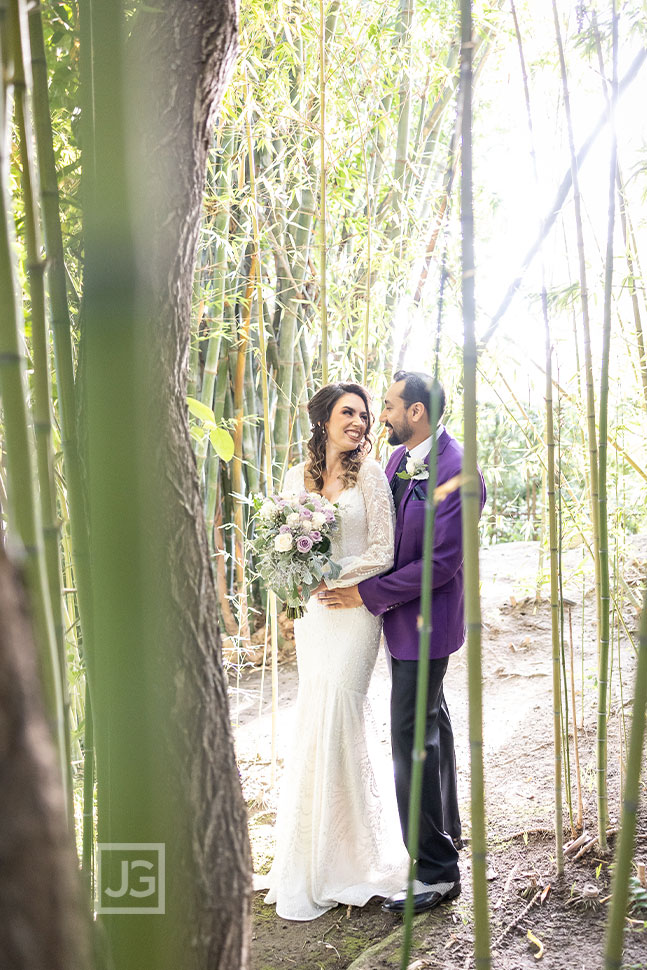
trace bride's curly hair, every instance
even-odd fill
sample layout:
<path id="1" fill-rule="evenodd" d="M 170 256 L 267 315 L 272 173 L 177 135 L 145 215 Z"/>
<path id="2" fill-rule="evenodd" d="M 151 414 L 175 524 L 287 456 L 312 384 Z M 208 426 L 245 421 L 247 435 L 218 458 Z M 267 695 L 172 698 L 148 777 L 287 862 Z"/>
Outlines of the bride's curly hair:
<path id="1" fill-rule="evenodd" d="M 362 462 L 373 446 L 369 436 L 372 423 L 372 417 L 370 409 L 370 398 L 368 392 L 362 385 L 346 382 L 339 382 L 326 385 L 316 392 L 308 404 L 308 412 L 311 424 L 312 435 L 307 444 L 308 454 L 305 466 L 305 476 L 315 491 L 321 492 L 324 484 L 324 473 L 326 465 L 326 435 L 325 426 L 337 401 L 344 395 L 349 393 L 358 395 L 364 402 L 368 418 L 364 437 L 355 449 L 342 454 L 341 459 L 343 471 L 342 480 L 344 488 L 352 488 L 355 484 Z"/>

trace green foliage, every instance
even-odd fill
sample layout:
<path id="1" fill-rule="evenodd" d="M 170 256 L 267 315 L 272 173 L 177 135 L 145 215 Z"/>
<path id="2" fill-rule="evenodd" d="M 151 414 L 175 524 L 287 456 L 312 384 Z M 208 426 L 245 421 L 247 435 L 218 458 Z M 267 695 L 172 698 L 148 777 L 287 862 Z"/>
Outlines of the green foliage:
<path id="1" fill-rule="evenodd" d="M 630 877 L 629 884 L 629 909 L 631 913 L 639 918 L 647 918 L 647 887 L 643 886 L 636 875 Z"/>
<path id="2" fill-rule="evenodd" d="M 226 462 L 230 461 L 234 454 L 234 442 L 230 433 L 224 428 L 217 425 L 213 410 L 195 398 L 187 397 L 187 403 L 190 414 L 197 420 L 190 425 L 190 433 L 195 440 L 200 441 L 207 436 L 217 456 Z"/>

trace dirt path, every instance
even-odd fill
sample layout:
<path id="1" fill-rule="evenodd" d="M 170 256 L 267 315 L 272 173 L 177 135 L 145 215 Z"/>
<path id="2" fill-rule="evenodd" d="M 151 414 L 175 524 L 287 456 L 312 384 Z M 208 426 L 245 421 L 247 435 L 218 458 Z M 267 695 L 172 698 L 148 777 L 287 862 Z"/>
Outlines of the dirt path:
<path id="1" fill-rule="evenodd" d="M 549 603 L 534 604 L 538 557 L 536 543 L 513 543 L 484 549 L 481 562 L 483 623 L 484 723 L 491 919 L 495 966 L 511 970 L 537 965 L 536 948 L 525 936 L 529 928 L 545 946 L 540 965 L 550 968 L 600 967 L 610 863 L 593 849 L 579 861 L 569 861 L 562 884 L 555 879 L 553 823 L 554 805 L 554 770 Z M 370 970 L 399 966 L 397 919 L 381 912 L 377 900 L 362 909 L 335 909 L 312 923 L 296 924 L 282 920 L 256 893 L 252 970 L 296 967 L 300 970 L 359 967 Z M 272 827 L 276 796 L 270 785 L 271 730 L 269 677 L 259 718 L 261 672 L 255 671 L 243 677 L 231 696 L 239 762 L 248 805 L 256 873 L 267 871 L 274 851 Z M 574 662 L 585 828 L 595 833 L 595 647 L 590 574 L 578 548 L 564 555 L 564 596 L 572 602 Z M 415 969 L 469 967 L 472 953 L 471 877 L 469 847 L 461 853 L 463 893 L 455 904 L 417 918 Z M 625 746 L 623 716 L 633 689 L 634 653 L 625 635 L 615 638 L 609 728 L 609 789 L 612 824 L 619 815 L 620 752 Z M 453 656 L 444 684 L 455 732 L 463 829 L 469 833 L 469 752 L 467 732 L 466 650 Z M 369 695 L 386 759 L 388 755 L 388 669 L 380 656 Z M 297 684 L 295 663 L 280 668 L 279 757 L 286 748 Z M 625 951 L 626 967 L 647 967 L 647 907 L 630 926 Z M 642 539 L 631 544 L 624 573 L 631 581 L 645 575 L 647 542 Z M 643 800 L 636 858 L 647 862 L 647 827 Z M 542 904 L 539 897 L 518 926 L 516 920 L 531 900 L 548 887 Z M 635 629 L 635 611 L 629 607 L 623 612 L 629 631 Z M 618 654 L 622 673 L 622 697 L 618 669 Z M 565 826 L 568 830 L 568 808 L 564 805 Z M 568 615 L 564 634 L 569 641 Z"/>

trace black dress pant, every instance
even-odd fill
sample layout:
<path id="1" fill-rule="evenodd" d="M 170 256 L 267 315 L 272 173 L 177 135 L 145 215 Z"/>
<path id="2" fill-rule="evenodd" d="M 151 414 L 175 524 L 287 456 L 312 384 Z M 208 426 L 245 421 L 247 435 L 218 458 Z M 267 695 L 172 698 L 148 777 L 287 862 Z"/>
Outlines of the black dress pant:
<path id="1" fill-rule="evenodd" d="M 461 827 L 457 798 L 454 744 L 450 718 L 443 692 L 443 679 L 448 663 L 446 657 L 429 661 L 428 695 L 425 734 L 425 750 L 417 864 L 417 877 L 426 883 L 453 882 L 459 880 L 458 853 L 452 840 L 460 838 Z M 408 822 L 414 731 L 418 661 L 392 659 L 391 732 L 397 802 L 404 841 L 408 846 Z"/>

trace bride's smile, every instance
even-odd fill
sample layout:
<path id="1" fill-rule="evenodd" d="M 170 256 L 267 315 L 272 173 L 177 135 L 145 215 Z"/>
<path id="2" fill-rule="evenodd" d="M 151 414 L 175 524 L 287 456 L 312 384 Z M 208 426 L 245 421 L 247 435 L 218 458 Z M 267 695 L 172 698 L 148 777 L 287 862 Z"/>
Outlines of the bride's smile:
<path id="1" fill-rule="evenodd" d="M 347 393 L 340 397 L 336 403 L 325 426 L 328 443 L 334 449 L 340 452 L 354 450 L 364 437 L 368 426 L 368 415 L 364 402 L 360 396 L 352 393 Z"/>

